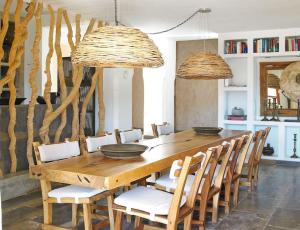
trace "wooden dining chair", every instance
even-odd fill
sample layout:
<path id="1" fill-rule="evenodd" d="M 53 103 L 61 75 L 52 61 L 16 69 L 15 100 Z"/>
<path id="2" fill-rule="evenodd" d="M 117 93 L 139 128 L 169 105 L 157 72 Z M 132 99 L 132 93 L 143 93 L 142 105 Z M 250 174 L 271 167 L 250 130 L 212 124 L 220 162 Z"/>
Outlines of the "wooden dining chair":
<path id="1" fill-rule="evenodd" d="M 253 139 L 253 133 L 248 134 L 250 135 L 245 135 L 244 143 L 243 145 L 237 161 L 237 164 L 232 177 L 233 191 L 233 203 L 234 207 L 237 207 L 238 203 L 239 193 L 240 181 L 242 174 L 242 169 L 245 162 L 246 156 L 249 150 L 249 148 Z M 229 210 L 230 208 L 230 202 L 229 204 Z"/>
<path id="2" fill-rule="evenodd" d="M 250 155 L 249 156 L 246 161 L 244 166 L 243 171 L 245 171 L 245 174 L 242 174 L 242 178 L 246 179 L 242 181 L 240 181 L 240 186 L 244 186 L 248 187 L 248 191 L 252 191 L 254 186 L 257 186 L 258 179 L 259 165 L 261 160 L 262 152 L 271 129 L 272 128 L 268 127 L 264 130 L 260 130 L 255 133 L 253 148 Z"/>
<path id="3" fill-rule="evenodd" d="M 232 139 L 229 144 L 228 142 L 223 143 L 223 145 L 229 145 L 228 147 L 226 146 L 223 151 L 223 155 L 221 155 L 221 162 L 217 165 L 212 182 L 208 197 L 208 201 L 212 201 L 212 205 L 211 207 L 207 207 L 207 212 L 211 212 L 212 214 L 212 223 L 217 223 L 218 219 L 219 201 L 222 184 L 226 171 L 229 161 L 233 153 L 237 147 L 238 145 L 238 140 L 236 139 Z"/>
<path id="4" fill-rule="evenodd" d="M 117 230 L 121 229 L 122 223 L 122 218 L 124 213 L 129 213 L 132 215 L 136 216 L 135 229 L 144 229 L 144 226 L 141 221 L 141 217 L 148 220 L 166 225 L 166 229 L 171 230 L 177 229 L 177 225 L 182 222 L 184 222 L 184 229 L 190 229 L 195 200 L 205 171 L 211 157 L 217 150 L 216 147 L 208 150 L 205 154 L 201 153 L 191 157 L 186 157 L 184 161 L 180 160 L 173 162 L 175 169 L 170 171 L 170 175 L 176 183 L 174 194 L 151 187 L 146 187 L 140 186 L 120 195 L 120 196 L 115 199 L 114 204 L 114 209 L 117 213 L 115 226 Z M 184 195 L 186 190 L 187 181 L 189 181 L 190 174 L 195 174 L 188 192 L 187 196 Z M 156 226 L 155 229 L 159 229 Z"/>
<path id="5" fill-rule="evenodd" d="M 158 137 L 162 135 L 168 135 L 174 132 L 172 128 L 170 123 L 166 122 L 163 122 L 161 125 L 151 124 L 152 129 L 153 133 L 154 138 L 155 137 Z"/>
<path id="6" fill-rule="evenodd" d="M 141 129 L 136 129 L 130 130 L 120 131 L 117 129 L 115 129 L 115 134 L 117 139 L 117 143 L 120 144 L 125 144 L 138 142 L 143 139 L 143 133 Z"/>
<path id="7" fill-rule="evenodd" d="M 84 225 L 86 230 L 92 230 L 92 218 L 98 219 L 104 222 L 109 222 L 111 229 L 114 229 L 114 223 L 113 212 L 109 211 L 108 217 L 97 213 L 93 213 L 94 205 L 96 201 L 103 199 L 107 199 L 109 210 L 112 210 L 113 193 L 104 189 L 97 189 L 74 185 L 67 185 L 57 188 L 52 189 L 51 183 L 44 179 L 40 180 L 43 201 L 44 219 L 44 223 L 46 227 L 52 226 L 52 211 L 54 203 L 65 203 L 72 204 L 72 228 L 76 227 L 78 220 L 78 205 L 82 205 L 83 209 Z M 73 141 L 69 142 L 56 144 L 42 145 L 38 142 L 33 143 L 34 152 L 37 165 L 50 164 L 52 162 L 79 156 L 81 155 L 81 153 L 78 141 Z"/>
<path id="8" fill-rule="evenodd" d="M 238 141 L 237 146 L 232 155 L 228 166 L 227 168 L 227 172 L 225 173 L 225 177 L 223 180 L 222 186 L 224 187 L 224 199 L 220 199 L 219 204 L 220 206 L 224 206 L 225 208 L 225 213 L 229 215 L 231 203 L 230 201 L 231 195 L 231 187 L 235 180 L 234 176 L 237 168 L 238 162 L 238 161 L 243 162 L 244 162 L 248 148 L 250 144 L 251 140 L 249 140 L 249 135 L 243 135 L 242 137 L 238 138 Z"/>
<path id="9" fill-rule="evenodd" d="M 205 221 L 207 209 L 207 202 L 209 198 L 209 194 L 211 193 L 212 189 L 212 184 L 216 174 L 215 173 L 218 168 L 218 163 L 223 156 L 224 156 L 227 151 L 229 147 L 229 143 L 225 143 L 222 145 L 210 148 L 209 150 L 215 150 L 211 158 L 208 166 L 205 172 L 205 180 L 201 181 L 200 187 L 196 195 L 196 200 L 199 201 L 200 205 L 195 207 L 194 209 L 199 212 L 199 220 L 192 220 L 192 223 L 199 226 L 200 229 L 205 229 Z M 165 175 L 156 180 L 156 184 L 155 187 L 162 190 L 169 192 L 174 192 L 176 187 L 177 183 L 172 180 L 168 175 Z M 185 188 L 185 192 L 188 193 L 194 178 L 192 175 L 189 175 Z"/>

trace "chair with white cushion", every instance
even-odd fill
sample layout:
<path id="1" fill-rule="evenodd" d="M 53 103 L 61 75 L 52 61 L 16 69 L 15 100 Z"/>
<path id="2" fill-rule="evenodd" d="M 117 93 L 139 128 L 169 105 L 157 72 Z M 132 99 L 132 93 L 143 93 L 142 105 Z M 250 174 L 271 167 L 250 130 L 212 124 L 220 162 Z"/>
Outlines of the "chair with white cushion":
<path id="1" fill-rule="evenodd" d="M 225 194 L 224 195 L 224 199 L 219 200 L 219 205 L 225 207 L 225 213 L 229 215 L 231 204 L 231 194 L 232 190 L 231 188 L 233 184 L 235 188 L 237 183 L 238 185 L 239 183 L 240 173 L 240 169 L 244 163 L 248 149 L 252 140 L 253 135 L 252 133 L 248 135 L 244 135 L 241 137 L 236 139 L 238 140 L 237 146 L 233 153 L 229 163 L 227 171 L 224 177 L 224 179 L 222 183 L 223 185 Z M 236 189 L 234 189 L 235 193 Z"/>
<path id="2" fill-rule="evenodd" d="M 104 145 L 117 144 L 117 140 L 115 134 L 106 134 L 108 135 L 100 136 L 92 136 L 94 137 L 88 136 L 89 137 L 81 136 L 80 139 L 81 145 L 83 145 L 84 149 L 89 153 L 95 152 L 99 151 L 99 147 L 103 146 Z"/>
<path id="3" fill-rule="evenodd" d="M 253 144 L 252 151 L 248 154 L 246 158 L 245 163 L 243 166 L 243 173 L 241 177 L 244 178 L 240 183 L 240 186 L 246 186 L 250 192 L 253 190 L 254 185 L 257 185 L 258 177 L 258 172 L 261 156 L 266 140 L 271 129 L 270 127 L 269 127 L 264 130 L 262 130 L 256 131 L 255 135 L 253 139 Z"/>
<path id="4" fill-rule="evenodd" d="M 117 141 L 120 144 L 126 144 L 138 142 L 143 139 L 143 134 L 141 129 L 136 129 L 123 131 L 119 131 L 118 129 L 115 130 Z"/>
<path id="5" fill-rule="evenodd" d="M 174 132 L 174 131 L 170 123 L 166 122 L 162 122 L 164 123 L 160 125 L 153 124 L 151 125 L 153 133 L 154 138 L 155 137 L 158 137 L 162 135 L 168 135 Z"/>
<path id="6" fill-rule="evenodd" d="M 201 204 L 194 209 L 199 211 L 199 220 L 192 220 L 192 224 L 199 225 L 199 228 L 204 229 L 205 227 L 205 222 L 207 210 L 207 204 L 208 200 L 212 198 L 219 190 L 213 186 L 215 180 L 219 174 L 220 169 L 222 169 L 221 165 L 218 164 L 222 157 L 224 157 L 230 148 L 229 147 L 229 143 L 226 142 L 219 146 L 209 148 L 209 150 L 215 150 L 206 169 L 205 174 L 205 180 L 202 180 L 199 190 L 197 191 L 196 198 Z M 156 181 L 155 187 L 171 192 L 174 192 L 174 188 L 176 187 L 177 183 L 172 181 L 168 176 L 164 175 Z M 194 176 L 189 174 L 185 188 L 185 192 L 188 193 L 190 189 Z"/>
<path id="7" fill-rule="evenodd" d="M 122 228 L 122 218 L 124 213 L 128 213 L 132 215 L 136 216 L 135 229 L 143 229 L 141 218 L 148 219 L 148 220 L 166 225 L 168 229 L 173 230 L 177 229 L 177 225 L 181 222 L 184 222 L 185 229 L 190 229 L 195 200 L 206 168 L 210 160 L 211 155 L 215 153 L 216 149 L 210 149 L 205 154 L 201 153 L 191 157 L 186 157 L 185 160 L 178 160 L 173 163 L 174 169 L 170 174 L 171 177 L 177 185 L 175 189 L 174 194 L 170 193 L 150 187 L 139 186 L 122 194 L 114 200 L 114 208 L 117 212 L 115 227 L 118 230 Z M 195 173 L 188 195 L 184 191 L 189 175 Z"/>
<path id="8" fill-rule="evenodd" d="M 97 189 L 73 185 L 68 185 L 53 189 L 50 182 L 43 179 L 40 180 L 43 200 L 44 220 L 45 226 L 52 226 L 52 208 L 53 203 L 67 203 L 72 204 L 72 227 L 76 227 L 78 220 L 77 216 L 78 210 L 78 206 L 79 204 L 83 205 L 83 211 L 85 230 L 92 230 L 92 217 L 102 220 L 109 220 L 111 229 L 114 229 L 114 221 L 112 209 L 112 192 L 102 189 Z M 73 141 L 69 142 L 56 144 L 42 145 L 37 142 L 33 142 L 34 151 L 37 165 L 41 165 L 57 161 L 74 157 L 79 157 L 81 154 L 78 141 Z M 108 202 L 109 217 L 98 214 L 93 214 L 92 212 L 94 203 L 99 200 L 105 198 Z"/>

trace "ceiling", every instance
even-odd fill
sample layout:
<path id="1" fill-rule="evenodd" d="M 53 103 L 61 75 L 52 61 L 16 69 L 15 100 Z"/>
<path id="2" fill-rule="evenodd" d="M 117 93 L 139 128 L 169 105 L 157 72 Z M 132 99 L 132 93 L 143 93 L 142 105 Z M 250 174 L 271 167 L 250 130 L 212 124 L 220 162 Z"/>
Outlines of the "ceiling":
<path id="1" fill-rule="evenodd" d="M 173 26 L 184 20 L 201 7 L 208 7 L 212 9 L 208 19 L 209 25 L 209 30 L 217 33 L 222 32 L 268 29 L 275 29 L 296 27 L 300 27 L 300 0 L 287 0 L 289 1 L 278 0 L 185 0 L 119 0 L 120 20 L 125 24 L 140 28 L 146 32 L 160 31 Z M 54 8 L 63 7 L 69 10 L 70 13 L 80 13 L 86 18 L 95 17 L 107 21 L 113 21 L 113 0 L 44 0 L 45 3 L 51 4 Z M 196 16 L 193 20 L 171 33 L 170 35 L 186 35 L 199 34 L 200 30 L 200 16 Z M 1 0 L 2 4 L 5 0 Z"/>

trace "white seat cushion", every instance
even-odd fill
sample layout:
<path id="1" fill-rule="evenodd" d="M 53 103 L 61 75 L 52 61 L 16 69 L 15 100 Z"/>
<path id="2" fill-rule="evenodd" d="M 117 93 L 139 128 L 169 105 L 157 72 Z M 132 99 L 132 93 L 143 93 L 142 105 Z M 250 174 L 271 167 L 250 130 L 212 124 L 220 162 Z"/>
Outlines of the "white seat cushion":
<path id="1" fill-rule="evenodd" d="M 78 203 L 79 199 L 82 198 L 89 198 L 93 196 L 103 192 L 107 190 L 103 189 L 97 189 L 79 186 L 73 185 L 68 185 L 70 186 L 66 186 L 52 190 L 48 193 L 48 197 L 55 198 L 57 198 L 58 202 L 60 202 L 60 199 L 63 198 L 74 198 L 76 203 Z"/>
<path id="2" fill-rule="evenodd" d="M 129 214 L 131 209 L 135 209 L 150 213 L 150 216 L 154 217 L 154 215 L 168 215 L 173 196 L 173 194 L 158 190 L 148 187 L 139 186 L 120 195 L 114 200 L 115 204 L 126 207 Z M 186 196 L 183 196 L 181 202 L 181 208 L 185 204 L 186 200 Z"/>
<path id="3" fill-rule="evenodd" d="M 87 148 L 88 152 L 93 152 L 98 151 L 98 148 L 104 145 L 113 144 L 117 144 L 117 142 L 116 138 L 114 134 L 110 134 L 112 135 L 108 135 L 100 137 L 88 137 L 86 138 Z"/>
<path id="4" fill-rule="evenodd" d="M 71 142 L 61 143 L 57 144 L 41 145 L 38 147 L 40 155 L 41 161 L 45 162 L 59 160 L 77 156 L 81 155 L 80 154 L 80 150 L 79 146 L 78 141 L 73 141 Z"/>
<path id="5" fill-rule="evenodd" d="M 158 125 L 157 127 L 157 131 L 159 136 L 163 135 L 167 135 L 172 133 L 173 131 L 173 130 L 170 124 L 168 123 L 163 125 Z"/>
<path id="6" fill-rule="evenodd" d="M 120 136 L 121 142 L 122 144 L 135 142 L 141 140 L 142 140 L 143 136 L 142 134 L 142 130 L 140 129 L 136 129 L 128 131 L 120 132 Z"/>
<path id="7" fill-rule="evenodd" d="M 157 179 L 155 183 L 160 186 L 165 187 L 167 191 L 170 191 L 176 189 L 177 185 L 177 179 L 173 179 L 167 174 L 166 174 Z M 195 176 L 193 175 L 188 175 L 185 187 L 184 189 L 185 193 L 188 193 L 190 190 L 192 186 Z M 213 185 L 218 173 L 221 166 L 222 165 L 217 164 L 216 168 L 212 182 Z M 203 185 L 205 180 L 203 179 L 202 178 L 201 183 L 199 189 L 199 193 L 201 193 Z M 209 168 L 208 166 L 205 172 L 205 175 L 207 175 L 209 170 Z"/>

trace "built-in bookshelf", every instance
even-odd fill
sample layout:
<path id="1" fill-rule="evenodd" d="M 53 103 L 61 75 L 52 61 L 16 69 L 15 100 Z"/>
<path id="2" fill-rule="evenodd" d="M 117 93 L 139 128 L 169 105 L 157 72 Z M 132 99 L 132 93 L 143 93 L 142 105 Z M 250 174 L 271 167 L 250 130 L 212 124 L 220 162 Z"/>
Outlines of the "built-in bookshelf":
<path id="1" fill-rule="evenodd" d="M 227 54 L 243 54 L 248 53 L 248 46 L 246 38 L 241 40 L 228 40 L 224 41 L 224 53 Z"/>
<path id="2" fill-rule="evenodd" d="M 255 38 L 253 41 L 253 52 L 256 53 L 279 52 L 279 37 L 274 37 L 272 38 Z"/>
<path id="3" fill-rule="evenodd" d="M 218 45 L 219 55 L 223 57 L 232 70 L 233 78 L 228 80 L 219 80 L 218 95 L 218 122 L 220 127 L 239 130 L 250 130 L 255 131 L 269 126 L 272 128 L 267 141 L 274 148 L 275 152 L 273 156 L 265 156 L 262 158 L 271 160 L 292 161 L 300 162 L 300 158 L 296 159 L 291 158 L 293 145 L 292 137 L 294 133 L 300 133 L 300 123 L 284 122 L 261 121 L 260 111 L 259 72 L 259 62 L 288 61 L 300 60 L 300 28 L 292 29 L 257 31 L 253 31 L 219 34 Z M 232 110 L 235 106 L 244 109 L 245 120 L 231 120 Z M 246 42 L 247 46 L 247 53 L 241 53 L 235 52 L 235 48 L 230 47 L 237 47 L 237 42 Z M 300 149 L 300 142 L 298 140 L 297 149 Z"/>
<path id="4" fill-rule="evenodd" d="M 292 36 L 290 37 L 286 37 L 285 42 L 285 51 L 289 52 L 292 51 L 300 51 L 300 36 Z"/>

